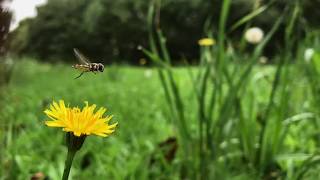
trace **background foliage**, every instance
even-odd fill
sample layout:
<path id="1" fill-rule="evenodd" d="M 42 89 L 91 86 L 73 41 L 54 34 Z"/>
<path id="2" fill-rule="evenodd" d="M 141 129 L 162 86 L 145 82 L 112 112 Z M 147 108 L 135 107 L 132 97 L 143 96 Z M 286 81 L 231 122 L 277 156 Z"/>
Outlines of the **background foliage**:
<path id="1" fill-rule="evenodd" d="M 10 45 L 12 53 L 20 55 L 31 55 L 46 61 L 54 62 L 58 59 L 70 60 L 74 61 L 72 55 L 71 51 L 73 47 L 77 47 L 93 58 L 104 58 L 99 60 L 106 63 L 119 62 L 134 64 L 138 63 L 140 58 L 145 57 L 137 48 L 138 45 L 147 46 L 147 32 L 146 23 L 147 11 L 151 1 L 137 0 L 133 1 L 121 0 L 113 1 L 97 0 L 93 1 L 77 0 L 48 0 L 48 4 L 38 8 L 39 15 L 32 19 L 28 19 L 21 23 L 19 27 L 11 35 L 11 40 Z M 197 40 L 206 35 L 208 29 L 216 34 L 218 30 L 218 21 L 222 1 L 218 0 L 209 1 L 205 0 L 164 0 L 161 5 L 161 26 L 168 40 L 168 46 L 172 54 L 173 59 L 177 61 L 183 57 L 190 59 L 195 59 L 199 54 L 199 50 L 197 46 Z M 293 3 L 293 1 L 287 0 L 282 0 L 275 3 L 261 15 L 257 17 L 252 21 L 252 25 L 260 27 L 264 29 L 270 29 L 285 7 Z M 296 38 L 300 39 L 305 33 L 301 28 L 315 27 L 319 26 L 316 19 L 317 16 L 311 13 L 317 12 L 315 4 L 319 4 L 319 0 L 307 1 L 301 4 L 302 15 L 298 22 Z M 252 11 L 252 9 L 270 1 L 242 0 L 232 1 L 231 8 L 232 12 L 229 17 L 227 23 L 227 30 L 239 19 Z M 265 56 L 271 56 L 281 49 L 284 40 L 280 32 L 274 36 L 274 40 L 268 45 Z M 237 47 L 236 42 L 240 40 L 239 33 L 243 32 L 243 26 L 237 29 L 228 33 L 228 37 L 233 39 Z M 202 29 L 205 22 L 210 22 L 210 27 L 206 29 Z"/>

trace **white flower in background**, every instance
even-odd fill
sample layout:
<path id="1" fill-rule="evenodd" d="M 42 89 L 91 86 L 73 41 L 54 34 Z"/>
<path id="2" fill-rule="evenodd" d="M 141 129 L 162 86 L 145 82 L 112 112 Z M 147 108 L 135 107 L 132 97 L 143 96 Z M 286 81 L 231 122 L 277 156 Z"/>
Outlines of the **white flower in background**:
<path id="1" fill-rule="evenodd" d="M 264 64 L 266 64 L 268 62 L 268 58 L 265 56 L 261 56 L 259 59 L 259 63 Z"/>
<path id="2" fill-rule="evenodd" d="M 150 78 L 152 75 L 152 70 L 148 69 L 149 70 L 145 70 L 144 75 L 146 78 Z"/>
<path id="3" fill-rule="evenodd" d="M 264 37 L 264 33 L 260 28 L 256 27 L 253 27 L 249 29 L 245 32 L 245 38 L 248 42 L 253 44 L 257 44 L 262 41 L 263 37 Z"/>
<path id="4" fill-rule="evenodd" d="M 304 53 L 304 59 L 306 62 L 310 62 L 310 61 L 314 54 L 314 49 L 312 48 L 307 48 Z"/>

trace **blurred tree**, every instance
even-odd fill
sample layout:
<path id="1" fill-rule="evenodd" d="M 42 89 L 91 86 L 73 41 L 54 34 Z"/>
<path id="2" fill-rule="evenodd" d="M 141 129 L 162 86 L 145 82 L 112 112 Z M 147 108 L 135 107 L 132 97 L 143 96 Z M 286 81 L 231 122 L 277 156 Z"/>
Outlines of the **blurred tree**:
<path id="1" fill-rule="evenodd" d="M 116 61 L 136 64 L 143 55 L 135 48 L 139 45 L 147 46 L 147 31 L 146 18 L 148 9 L 150 2 L 142 0 L 131 1 L 127 0 L 108 1 L 104 0 L 87 1 L 83 0 L 48 0 L 48 3 L 38 8 L 38 16 L 32 19 L 25 20 L 15 31 L 11 33 L 11 41 L 10 46 L 12 51 L 18 54 L 28 55 L 32 55 L 47 61 L 52 61 L 58 59 L 75 61 L 72 52 L 72 48 L 76 47 L 88 56 L 103 61 L 106 63 L 111 63 Z M 217 32 L 219 15 L 222 1 L 218 0 L 209 1 L 203 0 L 167 0 L 162 2 L 160 24 L 167 38 L 169 48 L 174 59 L 179 60 L 182 56 L 190 59 L 194 59 L 198 57 L 198 49 L 197 40 L 206 35 L 203 24 L 210 21 L 210 26 L 206 27 L 213 33 Z M 252 26 L 258 26 L 267 31 L 273 24 L 275 19 L 279 17 L 287 5 L 292 5 L 295 1 L 285 0 L 278 0 L 273 6 L 252 21 Z M 267 3 L 272 0 L 238 0 L 232 2 L 231 11 L 227 24 L 229 27 L 242 17 L 252 11 L 254 5 L 262 5 Z M 315 17 L 311 17 L 310 13 L 314 13 L 318 6 L 313 6 L 311 1 L 303 1 L 301 8 L 305 12 L 305 17 L 304 23 L 309 23 L 309 18 L 311 18 L 310 23 L 314 28 L 319 24 Z M 268 49 L 267 53 L 271 54 L 275 51 L 279 50 L 283 41 L 281 30 L 279 32 Z M 236 42 L 240 39 L 244 26 L 241 26 L 227 36 Z M 294 26 L 302 29 L 306 26 Z M 319 4 L 319 0 L 314 0 Z"/>
<path id="2" fill-rule="evenodd" d="M 86 5 L 85 0 L 49 0 L 47 5 L 38 8 L 38 16 L 30 21 L 28 25 L 28 31 L 26 51 L 42 59 L 53 60 L 56 58 L 69 58 L 73 47 L 81 48 L 78 46 L 81 45 L 90 44 L 85 29 L 86 26 L 82 24 L 83 20 L 83 13 L 86 9 Z"/>
<path id="3" fill-rule="evenodd" d="M 5 44 L 8 34 L 10 26 L 11 18 L 12 18 L 12 14 L 9 10 L 7 6 L 8 6 L 7 4 L 11 2 L 8 0 L 0 0 L 0 56 L 2 56 L 5 54 L 6 50 Z"/>
<path id="4" fill-rule="evenodd" d="M 12 32 L 11 37 L 11 50 L 18 54 L 26 53 L 38 57 L 47 61 L 52 61 L 58 58 L 63 59 L 73 59 L 72 48 L 76 47 L 81 50 L 90 57 L 94 58 L 105 57 L 105 63 L 111 63 L 111 59 L 117 58 L 120 59 L 132 59 L 132 57 L 136 57 L 142 56 L 140 52 L 135 48 L 139 44 L 145 44 L 146 39 L 144 37 L 146 33 L 145 18 L 148 5 L 141 0 L 132 2 L 123 0 L 115 1 L 108 1 L 98 0 L 94 1 L 76 0 L 49 0 L 47 4 L 38 8 L 38 16 L 33 19 L 26 20 L 20 24 L 19 28 Z"/>
<path id="5" fill-rule="evenodd" d="M 208 16 L 210 15 L 212 7 L 210 1 L 205 1 L 199 0 L 195 1 L 183 0 L 178 1 L 169 1 L 161 6 L 161 10 L 160 25 L 166 35 L 169 48 L 171 51 L 174 59 L 180 59 L 182 56 L 188 58 L 193 58 L 197 57 L 198 51 L 198 46 L 197 42 L 203 34 L 203 26 Z"/>
<path id="6" fill-rule="evenodd" d="M 28 18 L 19 23 L 19 28 L 9 34 L 10 47 L 10 52 L 16 54 L 24 54 L 27 49 L 29 41 L 28 39 L 29 37 L 29 26 L 31 19 Z"/>
<path id="7" fill-rule="evenodd" d="M 305 18 L 304 20 L 312 27 L 316 29 L 318 29 L 320 28 L 320 24 L 319 20 L 320 14 L 319 7 L 320 9 L 320 0 L 306 0 L 301 2 L 303 2 L 303 7 L 305 7 L 303 13 Z"/>
<path id="8" fill-rule="evenodd" d="M 10 79 L 12 70 L 12 65 L 8 59 L 4 58 L 5 55 L 7 51 L 7 47 L 6 41 L 8 36 L 8 32 L 9 32 L 12 15 L 11 11 L 9 9 L 10 0 L 0 0 L 0 89 L 3 85 L 8 83 Z M 0 162 L 1 160 L 2 156 L 0 154 Z M 1 94 L 1 89 L 0 91 Z"/>

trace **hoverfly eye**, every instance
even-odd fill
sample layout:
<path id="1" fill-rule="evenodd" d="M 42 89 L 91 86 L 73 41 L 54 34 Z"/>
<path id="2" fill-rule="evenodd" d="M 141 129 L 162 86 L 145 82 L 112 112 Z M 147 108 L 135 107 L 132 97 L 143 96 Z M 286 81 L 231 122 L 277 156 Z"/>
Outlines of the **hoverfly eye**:
<path id="1" fill-rule="evenodd" d="M 102 72 L 104 71 L 104 68 L 102 64 L 99 64 L 99 71 Z"/>

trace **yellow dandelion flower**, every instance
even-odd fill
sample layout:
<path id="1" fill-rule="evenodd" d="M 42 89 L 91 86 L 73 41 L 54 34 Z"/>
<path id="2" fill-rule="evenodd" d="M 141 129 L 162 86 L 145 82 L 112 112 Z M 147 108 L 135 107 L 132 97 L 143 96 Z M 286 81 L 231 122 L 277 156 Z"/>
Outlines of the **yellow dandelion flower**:
<path id="1" fill-rule="evenodd" d="M 81 110 L 77 107 L 70 108 L 65 106 L 64 100 L 60 100 L 59 103 L 53 101 L 52 105 L 50 105 L 50 108 L 45 110 L 44 112 L 51 120 L 46 121 L 45 124 L 50 127 L 59 127 L 63 128 L 63 131 L 72 132 L 76 136 L 80 137 L 82 135 L 90 135 L 92 134 L 104 137 L 106 137 L 114 132 L 117 125 L 117 123 L 110 125 L 107 123 L 111 120 L 112 116 L 108 116 L 104 117 L 103 116 L 106 111 L 106 109 L 102 107 L 95 112 L 96 107 L 95 103 L 89 107 L 88 102 L 85 102 L 85 107 Z"/>
<path id="2" fill-rule="evenodd" d="M 199 40 L 198 43 L 200 46 L 211 46 L 215 44 L 215 40 L 211 38 L 203 38 Z"/>

